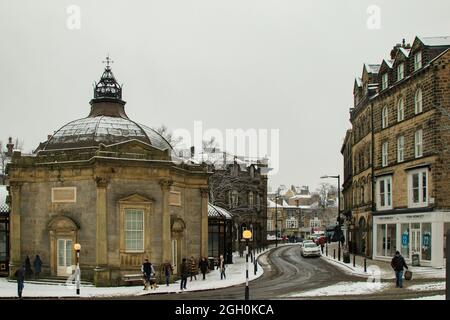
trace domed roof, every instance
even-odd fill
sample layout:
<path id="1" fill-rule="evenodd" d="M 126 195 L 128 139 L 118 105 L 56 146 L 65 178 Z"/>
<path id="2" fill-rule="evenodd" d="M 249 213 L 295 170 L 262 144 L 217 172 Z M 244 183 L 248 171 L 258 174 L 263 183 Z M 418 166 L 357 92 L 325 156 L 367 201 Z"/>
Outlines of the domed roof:
<path id="1" fill-rule="evenodd" d="M 42 150 L 51 150 L 71 148 L 77 148 L 98 146 L 101 143 L 108 145 L 125 141 L 136 139 L 163 150 L 172 148 L 165 138 L 152 129 L 126 118 L 110 116 L 100 115 L 98 116 L 88 117 L 70 122 L 58 130 L 44 145 Z"/>
<path id="2" fill-rule="evenodd" d="M 57 131 L 45 142 L 40 145 L 36 151 L 52 150 L 74 148 L 95 147 L 101 144 L 109 145 L 135 139 L 146 143 L 162 150 L 168 149 L 173 151 L 172 147 L 166 139 L 154 130 L 150 128 L 130 120 L 126 114 L 124 109 L 125 101 L 122 100 L 122 88 L 117 82 L 109 66 L 110 60 L 107 56 L 107 65 L 101 77 L 99 82 L 95 84 L 94 91 L 94 97 L 90 102 L 91 106 L 91 110 L 88 117 L 72 121 L 65 125 Z"/>

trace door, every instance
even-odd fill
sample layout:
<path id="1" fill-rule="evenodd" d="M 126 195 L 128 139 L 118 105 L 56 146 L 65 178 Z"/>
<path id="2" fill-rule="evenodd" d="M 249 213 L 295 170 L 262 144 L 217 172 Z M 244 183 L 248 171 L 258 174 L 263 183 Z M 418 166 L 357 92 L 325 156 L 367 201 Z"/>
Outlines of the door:
<path id="1" fill-rule="evenodd" d="M 420 229 L 412 229 L 411 232 L 411 254 L 420 254 L 421 251 L 420 250 L 421 233 Z"/>
<path id="2" fill-rule="evenodd" d="M 57 276 L 67 276 L 72 274 L 72 269 L 67 267 L 72 267 L 73 243 L 71 239 L 58 239 L 57 244 Z"/>

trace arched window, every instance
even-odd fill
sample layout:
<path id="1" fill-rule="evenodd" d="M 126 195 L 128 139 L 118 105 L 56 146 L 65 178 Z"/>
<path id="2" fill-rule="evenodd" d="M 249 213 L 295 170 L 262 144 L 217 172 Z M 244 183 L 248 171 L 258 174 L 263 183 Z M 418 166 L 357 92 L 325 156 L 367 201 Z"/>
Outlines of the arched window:
<path id="1" fill-rule="evenodd" d="M 231 196 L 232 204 L 231 202 L 232 207 L 237 207 L 239 204 L 239 193 L 235 190 L 233 190 L 231 194 Z"/>
<path id="2" fill-rule="evenodd" d="M 422 112 L 423 110 L 422 95 L 422 91 L 420 88 L 416 91 L 414 101 L 415 110 L 415 114 L 418 114 Z"/>
<path id="3" fill-rule="evenodd" d="M 248 203 L 250 207 L 253 207 L 254 203 L 254 198 L 253 193 L 251 190 L 248 195 Z"/>
<path id="4" fill-rule="evenodd" d="M 399 122 L 404 120 L 405 113 L 404 106 L 404 102 L 403 98 L 400 98 L 397 103 L 397 121 Z"/>
<path id="5" fill-rule="evenodd" d="M 388 107 L 386 106 L 384 106 L 382 110 L 382 128 L 386 128 L 388 125 Z"/>

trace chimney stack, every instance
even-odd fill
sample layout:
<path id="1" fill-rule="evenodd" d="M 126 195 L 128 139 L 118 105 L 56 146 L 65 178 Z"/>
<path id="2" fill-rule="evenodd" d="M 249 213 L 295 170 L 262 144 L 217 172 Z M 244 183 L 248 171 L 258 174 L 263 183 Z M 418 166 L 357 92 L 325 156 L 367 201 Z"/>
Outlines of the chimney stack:
<path id="1" fill-rule="evenodd" d="M 7 147 L 7 156 L 11 157 L 13 153 L 14 145 L 12 142 L 12 137 L 9 137 Z"/>

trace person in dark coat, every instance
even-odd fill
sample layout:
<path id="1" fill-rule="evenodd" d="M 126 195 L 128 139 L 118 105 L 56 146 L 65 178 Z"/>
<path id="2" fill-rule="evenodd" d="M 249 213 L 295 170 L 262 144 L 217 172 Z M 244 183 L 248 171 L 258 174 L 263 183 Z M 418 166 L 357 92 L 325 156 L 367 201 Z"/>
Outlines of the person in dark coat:
<path id="1" fill-rule="evenodd" d="M 27 254 L 25 261 L 25 275 L 26 277 L 30 277 L 33 273 L 33 271 L 31 267 L 31 264 L 29 256 Z"/>
<path id="2" fill-rule="evenodd" d="M 39 255 L 36 255 L 36 256 L 33 262 L 35 278 L 39 278 L 40 272 L 41 272 L 42 262 Z"/>
<path id="3" fill-rule="evenodd" d="M 206 279 L 205 276 L 208 270 L 208 265 L 209 263 L 206 257 L 202 257 L 201 261 L 200 259 L 199 267 L 201 272 L 203 276 L 203 279 L 201 280 L 205 280 Z"/>
<path id="4" fill-rule="evenodd" d="M 170 281 L 170 277 L 173 272 L 173 268 L 171 264 L 167 261 L 163 266 L 163 269 L 166 281 L 166 285 L 169 286 Z"/>
<path id="5" fill-rule="evenodd" d="M 402 280 L 404 268 L 408 269 L 408 267 L 404 259 L 401 255 L 399 251 L 396 251 L 395 255 L 391 261 L 391 265 L 395 272 L 396 280 L 396 287 L 398 288 L 402 288 Z"/>
<path id="6" fill-rule="evenodd" d="M 151 284 L 151 277 L 155 275 L 155 271 L 153 265 L 148 261 L 150 260 L 146 259 L 145 260 L 141 267 L 141 272 L 143 273 L 144 281 L 144 290 L 146 290 L 148 289 L 148 285 Z"/>
<path id="7" fill-rule="evenodd" d="M 226 269 L 225 261 L 223 255 L 220 255 L 218 269 L 220 270 L 221 280 L 224 279 L 226 279 L 225 269 Z"/>
<path id="8" fill-rule="evenodd" d="M 189 267 L 185 258 L 182 259 L 181 270 L 181 280 L 180 287 L 181 291 L 185 290 L 186 288 L 187 283 L 187 279 L 189 275 Z"/>
<path id="9" fill-rule="evenodd" d="M 25 274 L 25 265 L 23 265 L 19 268 L 18 268 L 14 274 L 14 275 L 17 279 L 18 291 L 18 298 L 21 299 L 22 299 L 22 294 L 24 286 Z"/>
<path id="10" fill-rule="evenodd" d="M 190 259 L 189 265 L 190 281 L 192 281 L 193 276 L 196 281 L 197 279 L 196 274 L 197 276 L 197 272 L 198 274 L 197 264 L 194 257 L 192 255 Z"/>

